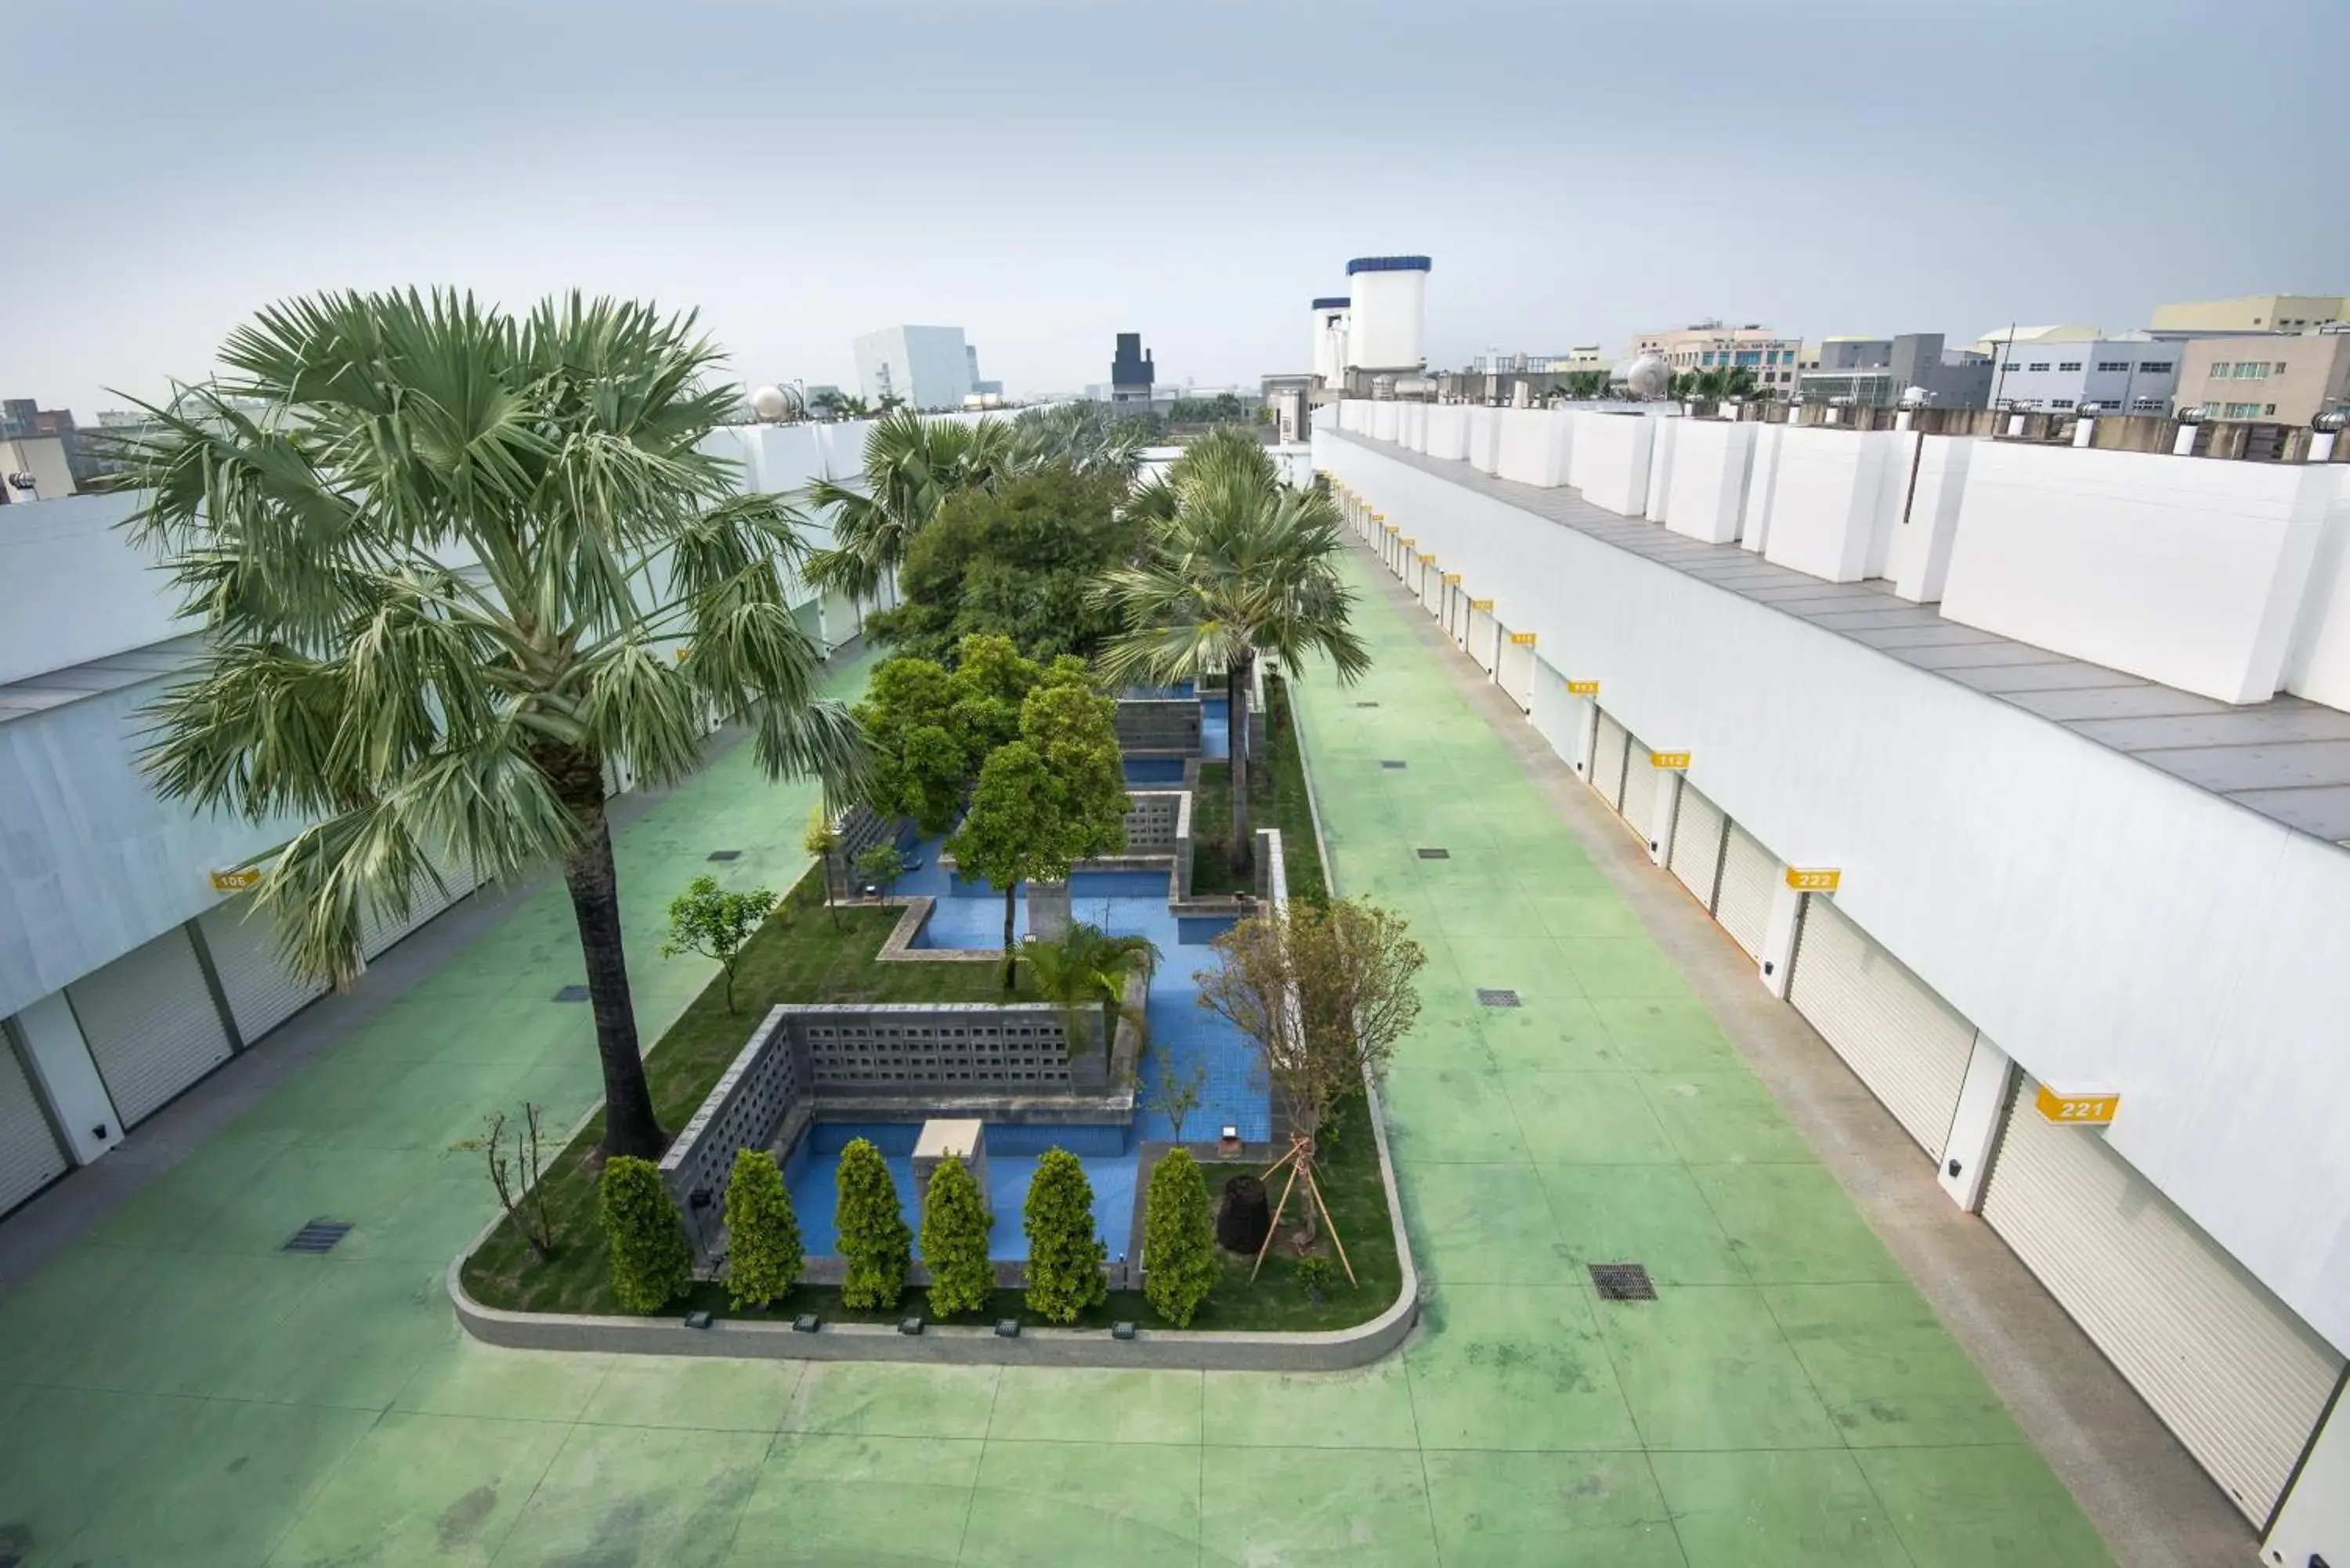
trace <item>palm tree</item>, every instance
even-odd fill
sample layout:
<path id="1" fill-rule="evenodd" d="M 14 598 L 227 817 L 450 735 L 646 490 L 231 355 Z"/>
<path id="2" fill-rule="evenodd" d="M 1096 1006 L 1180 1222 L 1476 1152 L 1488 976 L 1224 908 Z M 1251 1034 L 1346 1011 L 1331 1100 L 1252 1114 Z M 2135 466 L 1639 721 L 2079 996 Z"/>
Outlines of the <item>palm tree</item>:
<path id="1" fill-rule="evenodd" d="M 1338 513 L 1326 493 L 1283 488 L 1260 444 L 1251 454 L 1233 443 L 1202 452 L 1198 442 L 1175 467 L 1200 456 L 1191 472 L 1169 474 L 1174 516 L 1155 526 L 1149 559 L 1107 574 L 1096 589 L 1100 601 L 1119 609 L 1128 629 L 1109 644 L 1099 662 L 1111 681 L 1195 680 L 1218 669 L 1228 672 L 1234 869 L 1245 873 L 1253 864 L 1249 826 L 1249 693 L 1258 656 L 1270 654 L 1294 673 L 1315 652 L 1329 657 L 1342 682 L 1351 683 L 1369 669 L 1369 654 L 1350 626 L 1353 596 L 1338 581 L 1336 566 L 1344 535 Z"/>
<path id="2" fill-rule="evenodd" d="M 1139 1028 L 1145 1026 L 1145 1017 L 1130 1012 L 1122 1003 L 1126 980 L 1139 964 L 1148 973 L 1163 955 L 1151 940 L 1139 934 L 1110 935 L 1102 927 L 1076 920 L 1055 940 L 1028 942 L 1024 955 L 1028 962 L 1031 981 L 1043 999 L 1060 1004 L 1067 1021 L 1068 1049 L 1073 1055 L 1082 1044 L 1081 1010 L 1090 1002 L 1099 1007 L 1105 1064 L 1109 1060 L 1119 1019 L 1132 1016 Z"/>
<path id="3" fill-rule="evenodd" d="M 1112 419 L 1104 404 L 1071 401 L 1048 408 L 1025 410 L 1012 421 L 1008 462 L 1016 472 L 1026 473 L 1063 462 L 1080 473 L 1114 472 L 1130 481 L 1140 463 L 1147 431 L 1133 421 Z"/>
<path id="4" fill-rule="evenodd" d="M 802 550 L 793 514 L 773 496 L 737 493 L 732 465 L 698 449 L 735 394 L 703 379 L 719 357 L 688 316 L 663 317 L 650 305 L 569 296 L 515 317 L 452 293 L 328 294 L 266 308 L 224 346 L 226 373 L 147 410 L 156 423 L 122 483 L 146 492 L 130 524 L 140 543 L 161 547 L 210 644 L 194 675 L 158 699 L 148 764 L 162 795 L 255 820 L 309 820 L 266 870 L 257 891 L 293 963 L 341 983 L 358 972 L 362 913 L 404 915 L 450 856 L 493 877 L 557 861 L 572 899 L 603 1067 L 606 1154 L 658 1157 L 665 1142 L 648 1091 L 627 971 L 603 780 L 615 760 L 658 784 L 696 768 L 712 712 L 753 724 L 757 762 L 771 777 L 813 774 L 845 794 L 862 774 L 862 742 L 845 706 L 818 697 L 820 657 L 792 618 L 785 587 Z"/>
<path id="5" fill-rule="evenodd" d="M 875 603 L 903 561 L 912 539 L 935 515 L 948 496 L 960 489 L 991 483 L 1010 468 L 1010 426 L 998 420 L 972 423 L 924 418 L 907 409 L 885 412 L 868 433 L 860 488 L 823 478 L 806 487 L 800 498 L 829 514 L 833 545 L 810 554 L 806 575 L 817 587 L 863 603 Z"/>

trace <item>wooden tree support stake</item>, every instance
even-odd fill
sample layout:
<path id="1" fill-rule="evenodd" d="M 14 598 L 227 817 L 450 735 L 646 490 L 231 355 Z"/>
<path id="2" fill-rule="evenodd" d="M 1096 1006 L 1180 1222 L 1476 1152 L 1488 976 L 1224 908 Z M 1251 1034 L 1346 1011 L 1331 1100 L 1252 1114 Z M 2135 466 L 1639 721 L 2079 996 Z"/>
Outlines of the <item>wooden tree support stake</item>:
<path id="1" fill-rule="evenodd" d="M 1259 1275 L 1263 1259 L 1274 1236 L 1278 1234 L 1280 1221 L 1297 1176 L 1294 1149 L 1281 1163 L 1290 1164 L 1289 1180 L 1285 1182 L 1280 1199 L 1273 1212 L 1265 1237 L 1262 1242 L 1252 1271 L 1251 1279 L 1253 1282 Z M 1278 1169 L 1279 1164 L 1272 1168 Z"/>
<path id="2" fill-rule="evenodd" d="M 1351 1285 L 1358 1285 L 1357 1278 L 1330 1210 L 1320 1190 L 1310 1164 L 1305 1169 L 1306 1179 L 1314 1199 L 1321 1213 Z"/>

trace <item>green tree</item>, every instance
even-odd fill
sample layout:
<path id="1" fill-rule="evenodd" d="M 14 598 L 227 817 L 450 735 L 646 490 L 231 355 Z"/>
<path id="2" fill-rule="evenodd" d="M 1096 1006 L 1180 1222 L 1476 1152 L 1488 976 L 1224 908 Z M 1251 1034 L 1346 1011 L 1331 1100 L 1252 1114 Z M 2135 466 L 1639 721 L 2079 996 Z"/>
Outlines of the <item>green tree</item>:
<path id="1" fill-rule="evenodd" d="M 1369 654 L 1351 626 L 1353 597 L 1336 572 L 1345 531 L 1335 504 L 1325 493 L 1282 488 L 1260 446 L 1226 442 L 1201 452 L 1199 466 L 1170 479 L 1174 514 L 1155 526 L 1150 557 L 1142 564 L 1107 573 L 1096 592 L 1118 609 L 1128 629 L 1110 644 L 1099 662 L 1112 681 L 1197 680 L 1218 669 L 1229 671 L 1233 865 L 1242 873 L 1251 868 L 1248 698 L 1258 658 L 1272 655 L 1295 677 L 1314 655 L 1327 657 L 1342 682 L 1351 683 L 1369 670 Z"/>
<path id="2" fill-rule="evenodd" d="M 1162 1156 L 1153 1169 L 1147 1191 L 1143 1262 L 1145 1295 L 1160 1315 L 1179 1327 L 1187 1327 L 1213 1286 L 1219 1272 L 1206 1186 L 1199 1166 L 1189 1152 L 1178 1147 Z"/>
<path id="3" fill-rule="evenodd" d="M 1205 1063 L 1193 1062 L 1188 1074 L 1178 1075 L 1172 1062 L 1162 1052 L 1156 1080 L 1149 1091 L 1150 1106 L 1170 1119 L 1172 1142 L 1181 1143 L 1184 1120 L 1199 1106 L 1204 1086 Z"/>
<path id="4" fill-rule="evenodd" d="M 840 1291 L 843 1306 L 858 1310 L 889 1310 L 898 1305 L 910 1261 L 911 1233 L 903 1218 L 899 1195 L 884 1158 L 873 1143 L 862 1137 L 852 1139 L 842 1151 L 837 1175 L 836 1229 L 838 1247 L 847 1265 Z"/>
<path id="5" fill-rule="evenodd" d="M 928 1293 L 931 1314 L 942 1319 L 985 1309 L 994 1292 L 994 1272 L 988 1248 L 991 1221 L 976 1181 L 960 1159 L 948 1157 L 932 1169 L 926 1192 L 920 1240 L 921 1259 L 932 1276 Z"/>
<path id="6" fill-rule="evenodd" d="M 722 963 L 725 1004 L 729 1012 L 734 1012 L 733 981 L 741 950 L 776 906 L 776 894 L 764 888 L 740 892 L 723 890 L 713 875 L 696 876 L 685 892 L 669 904 L 670 930 L 659 951 L 664 959 L 693 953 Z"/>
<path id="7" fill-rule="evenodd" d="M 852 867 L 860 885 L 876 888 L 885 896 L 906 870 L 906 857 L 895 844 L 884 843 L 872 846 L 856 857 Z"/>
<path id="8" fill-rule="evenodd" d="M 626 1311 L 639 1314 L 654 1314 L 684 1292 L 691 1279 L 692 1253 L 682 1230 L 682 1218 L 653 1161 L 619 1155 L 608 1159 L 598 1179 L 598 1220 L 608 1243 L 612 1295 Z"/>
<path id="9" fill-rule="evenodd" d="M 736 1309 L 764 1308 L 790 1293 L 801 1278 L 805 1262 L 803 1245 L 789 1192 L 774 1156 L 765 1150 L 744 1148 L 738 1149 L 724 1197 L 724 1219 L 728 1232 L 727 1270 L 731 1301 Z"/>
<path id="10" fill-rule="evenodd" d="M 585 961 L 604 1083 L 604 1153 L 657 1157 L 666 1142 L 648 1089 L 628 973 L 604 791 L 607 765 L 620 761 L 653 784 L 675 783 L 699 765 L 712 711 L 754 726 L 757 763 L 767 775 L 821 774 L 829 788 L 855 789 L 861 752 L 848 711 L 818 696 L 822 654 L 793 623 L 787 587 L 804 553 L 795 514 L 774 496 L 740 493 L 735 466 L 702 450 L 702 438 L 733 410 L 734 390 L 709 378 L 719 354 L 686 317 L 614 300 L 554 299 L 519 318 L 454 294 L 322 295 L 268 307 L 224 346 L 226 372 L 154 408 L 119 483 L 141 493 L 129 525 L 139 545 L 163 552 L 205 651 L 148 711 L 155 742 L 145 761 L 164 797 L 256 822 L 307 821 L 265 873 L 256 897 L 299 969 L 340 982 L 356 975 L 367 914 L 401 918 L 452 861 L 500 878 L 552 861 L 562 868 Z"/>
<path id="11" fill-rule="evenodd" d="M 1107 406 L 1084 400 L 1021 411 L 1012 421 L 1012 465 L 1024 475 L 1063 464 L 1082 475 L 1107 473 L 1122 480 L 1130 478 L 1139 462 L 1141 449 L 1149 443 L 1150 430 L 1126 413 L 1113 414 Z"/>
<path id="12" fill-rule="evenodd" d="M 943 833 L 954 826 L 981 766 L 991 751 L 1018 734 L 1022 702 L 1044 673 L 1005 638 L 972 634 L 957 644 L 957 662 L 951 670 L 925 659 L 894 658 L 880 666 L 855 715 L 867 736 L 872 757 L 866 803 L 884 816 L 912 816 L 925 833 Z"/>
<path id="13" fill-rule="evenodd" d="M 1149 969 L 1162 955 L 1149 938 L 1137 934 L 1111 935 L 1097 925 L 1074 920 L 1056 940 L 1028 942 L 1024 950 L 1038 995 L 1062 1007 L 1067 1025 L 1067 1047 L 1074 1056 L 1097 1026 L 1106 1063 L 1109 1058 L 1118 1019 L 1133 1015 L 1139 1027 L 1144 1023 L 1143 1014 L 1128 1014 L 1122 1002 L 1126 982 L 1136 965 Z M 1085 1022 L 1087 1008 L 1095 1011 L 1098 1024 L 1089 1028 Z"/>
<path id="14" fill-rule="evenodd" d="M 932 521 L 946 498 L 961 489 L 991 485 L 1005 469 L 1010 456 L 1010 426 L 1003 421 L 963 421 L 924 418 L 910 410 L 892 407 L 882 413 L 867 435 L 861 487 L 819 479 L 800 493 L 803 500 L 826 513 L 834 543 L 808 556 L 806 577 L 824 590 L 843 594 L 859 603 L 876 603 L 897 573 L 913 539 Z"/>
<path id="15" fill-rule="evenodd" d="M 1055 1147 L 1042 1156 L 1031 1183 L 1023 1216 L 1028 1245 L 1026 1305 L 1050 1323 L 1073 1323 L 1086 1309 L 1107 1301 L 1106 1247 L 1095 1232 L 1092 1188 L 1076 1156 Z"/>
<path id="16" fill-rule="evenodd" d="M 1114 728 L 1115 704 L 1082 684 L 1081 668 L 1067 660 L 1030 691 L 1020 710 L 1020 739 L 996 747 L 982 767 L 968 815 L 947 847 L 963 873 L 985 878 L 1005 896 L 1003 988 L 1012 990 L 1016 981 L 1016 898 L 1021 882 L 1065 880 L 1076 861 L 1113 853 L 1123 846 L 1126 795 Z"/>
<path id="17" fill-rule="evenodd" d="M 962 638 L 977 631 L 1005 635 L 1027 657 L 1043 659 L 1066 652 L 1089 658 L 1118 629 L 1115 618 L 1090 599 L 1087 589 L 1102 571 L 1137 559 L 1144 535 L 1139 521 L 1120 509 L 1128 481 L 1122 472 L 1106 466 L 1087 474 L 1057 462 L 1048 467 L 951 495 L 908 549 L 899 576 L 900 604 L 868 618 L 868 634 L 904 654 L 946 661 Z"/>
<path id="18" fill-rule="evenodd" d="M 832 896 L 830 869 L 832 859 L 843 841 L 840 830 L 833 815 L 823 804 L 811 807 L 803 833 L 803 850 L 816 860 L 823 900 L 834 929 L 839 929 L 839 916 Z"/>

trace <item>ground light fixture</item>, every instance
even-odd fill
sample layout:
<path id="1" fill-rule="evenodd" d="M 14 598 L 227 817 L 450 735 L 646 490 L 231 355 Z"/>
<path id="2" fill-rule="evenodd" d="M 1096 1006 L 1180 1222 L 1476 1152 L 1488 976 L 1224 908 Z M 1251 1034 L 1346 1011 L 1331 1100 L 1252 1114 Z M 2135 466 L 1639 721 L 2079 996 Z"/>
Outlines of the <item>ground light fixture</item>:
<path id="1" fill-rule="evenodd" d="M 920 1336 L 923 1332 L 925 1320 L 918 1314 L 902 1318 L 898 1324 L 898 1331 L 902 1336 Z"/>
<path id="2" fill-rule="evenodd" d="M 997 1320 L 994 1325 L 994 1333 L 997 1337 L 1011 1339 L 1019 1337 L 1022 1326 L 1016 1318 L 1003 1318 Z"/>
<path id="3" fill-rule="evenodd" d="M 817 1333 L 821 1326 L 821 1318 L 819 1314 L 812 1313 L 798 1314 L 792 1323 L 792 1331 L 795 1333 L 809 1334 Z"/>
<path id="4" fill-rule="evenodd" d="M 1120 1320 L 1113 1324 L 1111 1333 L 1113 1339 L 1122 1341 L 1134 1341 L 1138 1335 L 1138 1325 L 1133 1320 Z"/>

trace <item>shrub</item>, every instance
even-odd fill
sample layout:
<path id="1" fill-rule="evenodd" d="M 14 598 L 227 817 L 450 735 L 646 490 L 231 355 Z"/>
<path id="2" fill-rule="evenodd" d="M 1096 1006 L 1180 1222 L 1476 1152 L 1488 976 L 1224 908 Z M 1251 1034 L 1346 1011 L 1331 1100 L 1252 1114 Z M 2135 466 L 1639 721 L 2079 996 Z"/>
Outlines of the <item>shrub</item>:
<path id="1" fill-rule="evenodd" d="M 624 1310 L 639 1314 L 654 1314 L 688 1288 L 693 1258 L 682 1229 L 681 1217 L 653 1161 L 618 1155 L 606 1163 L 598 1183 L 598 1219 L 608 1246 L 613 1294 Z"/>
<path id="2" fill-rule="evenodd" d="M 898 1193 L 883 1157 L 870 1141 L 857 1137 L 843 1149 L 837 1176 L 836 1229 L 846 1270 L 841 1287 L 842 1305 L 852 1310 L 883 1310 L 895 1308 L 902 1293 L 910 1260 L 911 1235 L 902 1218 Z"/>
<path id="3" fill-rule="evenodd" d="M 1204 1179 L 1192 1155 L 1179 1147 L 1162 1157 L 1153 1170 L 1147 1192 L 1144 1253 L 1145 1293 L 1155 1311 L 1180 1328 L 1188 1326 L 1219 1274 Z"/>
<path id="4" fill-rule="evenodd" d="M 764 1308 L 790 1293 L 800 1278 L 806 1258 L 791 1198 L 773 1154 L 745 1147 L 738 1150 L 726 1190 L 724 1217 L 729 1234 L 728 1282 L 734 1308 Z"/>
<path id="5" fill-rule="evenodd" d="M 959 1159 L 947 1158 L 933 1168 L 926 1193 L 920 1239 L 921 1258 L 932 1276 L 928 1296 L 931 1314 L 942 1318 L 986 1308 L 994 1289 L 994 1274 L 988 1252 L 991 1220 L 975 1179 Z"/>
<path id="6" fill-rule="evenodd" d="M 723 890 L 714 877 L 704 875 L 693 878 L 685 892 L 668 905 L 671 929 L 659 951 L 664 959 L 694 953 L 722 963 L 724 1001 L 729 1013 L 734 1010 L 733 982 L 742 950 L 778 902 L 775 892 L 764 888 L 737 892 Z"/>
<path id="7" fill-rule="evenodd" d="M 1102 1272 L 1107 1249 L 1095 1233 L 1090 1183 L 1076 1156 L 1055 1147 L 1042 1156 L 1031 1185 L 1024 1210 L 1024 1227 L 1028 1243 L 1026 1304 L 1050 1323 L 1073 1323 L 1084 1310 L 1107 1300 L 1107 1282 Z"/>

